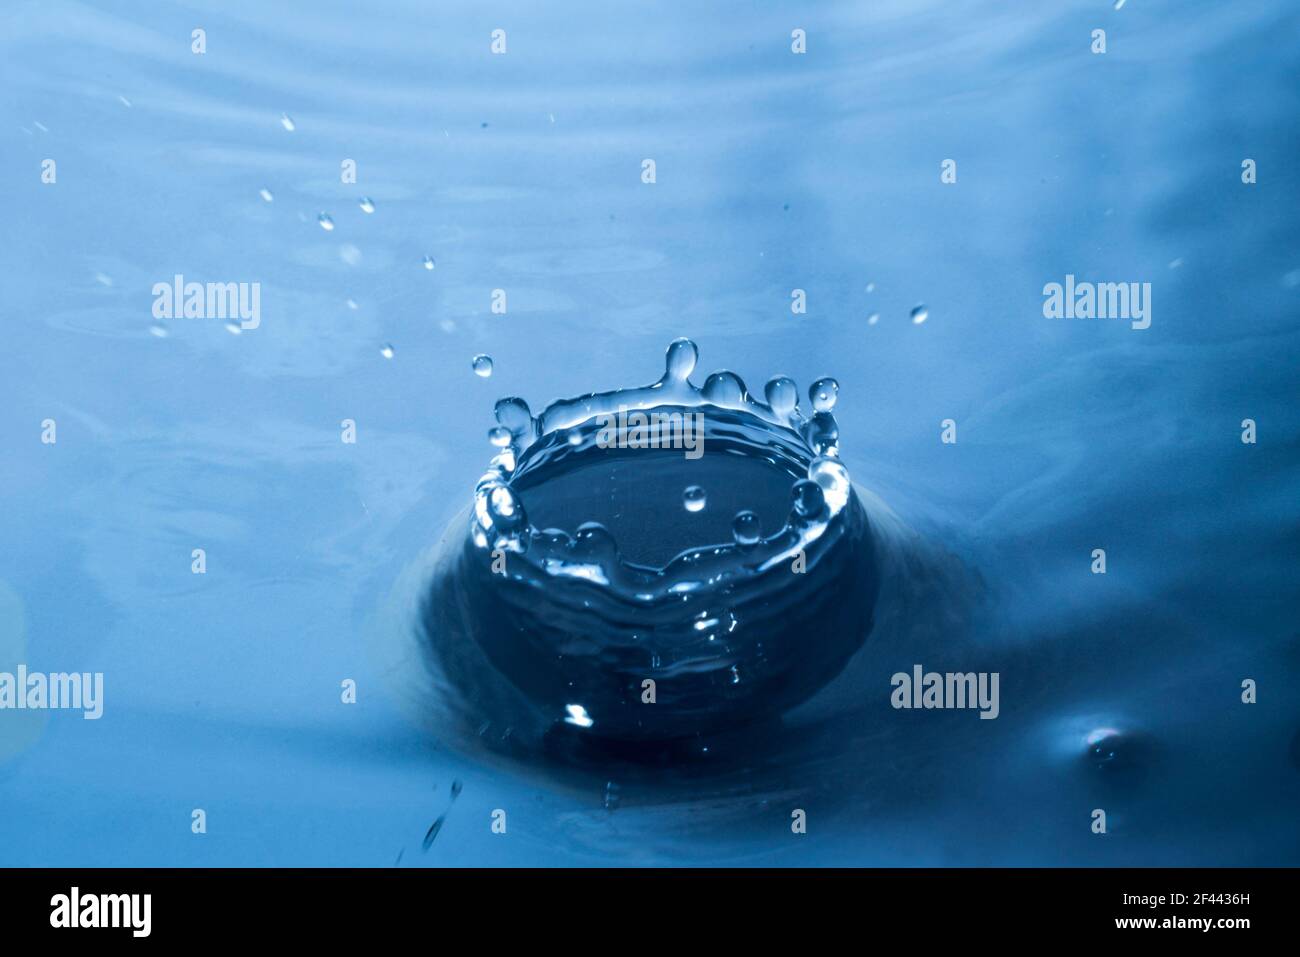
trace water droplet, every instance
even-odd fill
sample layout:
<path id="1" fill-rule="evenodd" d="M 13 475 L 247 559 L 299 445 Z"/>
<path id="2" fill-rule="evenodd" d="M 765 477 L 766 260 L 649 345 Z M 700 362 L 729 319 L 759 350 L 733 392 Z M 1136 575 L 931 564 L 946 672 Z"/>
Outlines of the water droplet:
<path id="1" fill-rule="evenodd" d="M 828 412 L 832 410 L 837 400 L 839 388 L 838 382 L 834 378 L 824 377 L 814 382 L 809 388 L 809 397 L 816 412 Z"/>
<path id="2" fill-rule="evenodd" d="M 507 486 L 502 485 L 493 489 L 488 499 L 488 508 L 495 525 L 507 531 L 521 524 L 523 520 L 523 505 L 513 491 Z"/>
<path id="3" fill-rule="evenodd" d="M 614 810 L 618 808 L 620 801 L 620 789 L 618 785 L 612 781 L 606 783 L 603 802 L 605 810 Z"/>
<path id="4" fill-rule="evenodd" d="M 166 338 L 168 335 L 168 331 L 166 327 L 161 324 L 154 324 L 150 326 L 149 330 L 152 335 L 157 338 Z"/>
<path id="5" fill-rule="evenodd" d="M 238 335 L 242 334 L 242 327 L 237 323 L 232 321 L 225 323 L 225 328 L 231 335 Z"/>
<path id="6" fill-rule="evenodd" d="M 737 513 L 733 521 L 733 535 L 737 543 L 743 546 L 755 545 L 761 538 L 761 527 L 759 518 L 753 511 L 745 510 Z"/>
<path id="7" fill-rule="evenodd" d="M 683 497 L 683 504 L 687 511 L 692 512 L 698 512 L 704 509 L 706 505 L 706 492 L 702 487 L 693 485 L 688 487 L 684 490 Z"/>
<path id="8" fill-rule="evenodd" d="M 497 447 L 502 448 L 508 447 L 511 443 L 513 437 L 510 430 L 498 425 L 492 428 L 488 432 L 488 437 L 491 444 Z"/>
<path id="9" fill-rule="evenodd" d="M 1126 0 L 1115 0 L 1114 5 L 1114 9 L 1118 11 L 1124 7 Z"/>
<path id="10" fill-rule="evenodd" d="M 800 517 L 813 519 L 820 516 L 825 506 L 825 499 L 820 485 L 810 479 L 797 481 L 792 488 L 794 511 Z"/>
<path id="11" fill-rule="evenodd" d="M 518 397 L 506 397 L 499 400 L 495 405 L 494 410 L 498 423 L 511 430 L 514 435 L 523 435 L 531 429 L 532 425 L 531 411 L 526 401 Z"/>
<path id="12" fill-rule="evenodd" d="M 828 411 L 817 411 L 803 427 L 803 433 L 806 440 L 818 456 L 834 456 L 838 454 L 838 424 L 833 414 Z"/>
<path id="13" fill-rule="evenodd" d="M 875 285 L 874 282 L 869 282 L 864 289 L 868 293 L 873 293 L 875 289 Z"/>
<path id="14" fill-rule="evenodd" d="M 375 206 L 372 200 L 368 197 L 363 197 L 359 203 L 361 210 L 369 215 L 375 211 Z"/>
<path id="15" fill-rule="evenodd" d="M 818 457 L 809 467 L 809 477 L 820 486 L 825 500 L 832 510 L 838 512 L 847 502 L 852 489 L 850 477 L 844 465 L 836 459 L 825 457 Z"/>
<path id="16" fill-rule="evenodd" d="M 747 397 L 747 391 L 742 379 L 734 373 L 726 370 L 713 373 L 707 378 L 701 390 L 703 397 L 712 404 L 725 407 L 734 407 L 742 405 Z"/>
<path id="17" fill-rule="evenodd" d="M 679 382 L 685 382 L 694 370 L 698 359 L 698 351 L 694 342 L 686 338 L 678 338 L 671 343 L 666 354 L 666 377 Z"/>
<path id="18" fill-rule="evenodd" d="M 602 564 L 611 562 L 618 556 L 618 546 L 611 532 L 603 525 L 597 522 L 587 522 L 579 526 L 574 535 L 574 554 L 582 559 Z"/>
<path id="19" fill-rule="evenodd" d="M 788 419 L 797 406 L 798 396 L 798 389 L 794 380 L 786 376 L 775 376 L 765 385 L 765 397 L 773 412 L 782 419 Z"/>
<path id="20" fill-rule="evenodd" d="M 594 722 L 589 716 L 585 708 L 579 704 L 568 704 L 566 707 L 567 716 L 563 719 L 566 723 L 583 728 L 588 728 L 593 726 Z"/>
<path id="21" fill-rule="evenodd" d="M 1184 264 L 1184 260 L 1182 257 L 1178 257 L 1168 262 L 1168 269 L 1175 270 L 1181 268 Z"/>
<path id="22" fill-rule="evenodd" d="M 434 258 L 431 256 L 426 255 L 423 260 L 423 265 L 426 270 L 433 270 L 436 264 Z"/>
<path id="23" fill-rule="evenodd" d="M 362 258 L 361 250 L 353 244 L 348 243 L 339 248 L 339 254 L 342 261 L 351 266 L 355 266 L 359 264 Z"/>
<path id="24" fill-rule="evenodd" d="M 928 307 L 923 304 L 919 304 L 911 310 L 911 317 L 913 324 L 919 325 L 923 323 L 928 319 L 929 315 Z"/>
<path id="25" fill-rule="evenodd" d="M 494 366 L 492 357 L 485 354 L 478 354 L 473 357 L 472 362 L 472 367 L 475 374 L 481 377 L 486 378 L 492 375 Z"/>
<path id="26" fill-rule="evenodd" d="M 318 217 L 318 222 L 322 229 L 329 231 L 334 230 L 335 225 L 331 217 L 326 212 L 321 212 Z"/>
<path id="27" fill-rule="evenodd" d="M 261 199 L 268 203 L 273 203 L 274 197 L 271 191 L 263 187 L 259 192 Z"/>
<path id="28" fill-rule="evenodd" d="M 95 274 L 95 280 L 100 284 L 106 287 L 113 287 L 113 279 L 107 275 L 101 272 Z"/>
<path id="29" fill-rule="evenodd" d="M 454 333 L 457 327 L 454 321 L 449 319 L 443 319 L 439 321 L 439 327 L 442 332 L 449 334 Z"/>
<path id="30" fill-rule="evenodd" d="M 869 325 L 874 325 L 878 323 L 880 316 L 878 313 L 873 313 L 868 317 L 867 321 Z"/>
<path id="31" fill-rule="evenodd" d="M 293 120 L 287 113 L 282 113 L 280 120 L 281 125 L 286 131 L 293 132 L 296 128 L 295 122 Z"/>
<path id="32" fill-rule="evenodd" d="M 1153 751 L 1150 739 L 1139 733 L 1126 732 L 1113 727 L 1100 727 L 1091 732 L 1086 736 L 1084 759 L 1091 766 L 1103 774 L 1105 778 L 1116 783 L 1137 784 L 1143 780 L 1153 757 Z"/>
<path id="33" fill-rule="evenodd" d="M 346 300 L 347 307 L 351 310 L 356 310 L 359 308 L 357 302 L 353 299 L 350 298 Z"/>
<path id="34" fill-rule="evenodd" d="M 386 344 L 381 348 L 380 352 L 383 357 L 387 359 L 392 359 L 394 356 L 394 350 L 391 344 Z"/>

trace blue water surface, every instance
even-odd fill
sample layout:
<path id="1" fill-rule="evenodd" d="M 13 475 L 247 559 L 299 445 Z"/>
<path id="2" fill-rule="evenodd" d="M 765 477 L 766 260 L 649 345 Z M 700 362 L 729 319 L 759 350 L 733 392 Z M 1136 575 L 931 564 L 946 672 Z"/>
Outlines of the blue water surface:
<path id="1" fill-rule="evenodd" d="M 0 669 L 104 672 L 105 715 L 0 710 L 0 865 L 1293 864 L 1300 862 L 1300 424 L 1300 166 L 1300 10 L 1294 2 L 880 0 L 876 2 L 666 4 L 9 0 L 0 11 L 0 179 L 5 185 L 0 412 Z M 832 733 L 806 760 L 720 787 L 705 780 L 664 797 L 491 760 L 446 748 L 417 716 L 400 654 L 413 618 L 402 582 L 470 494 L 487 461 L 492 402 L 506 394 L 532 401 L 653 381 L 674 336 L 698 341 L 703 372 L 730 367 L 756 388 L 772 374 L 838 378 L 842 455 L 857 483 L 894 511 L 909 550 L 847 693 L 871 719 Z M 889 674 L 913 666 L 1002 673 L 1001 717 L 891 710 Z M 155 319 L 153 287 L 180 274 L 192 282 L 260 282 L 260 326 L 233 331 L 220 318 Z M 1045 318 L 1042 287 L 1065 279 L 1151 283 L 1151 324 Z M 477 353 L 494 357 L 492 377 L 473 374 Z M 791 833 L 791 809 L 807 811 L 807 834 Z M 492 810 L 508 811 L 508 833 L 491 832 Z M 1092 833 L 1093 809 L 1107 811 L 1108 833 Z M 191 573 L 193 549 L 206 550 L 206 575 Z M 1107 550 L 1106 575 L 1091 573 L 1095 548 Z"/>

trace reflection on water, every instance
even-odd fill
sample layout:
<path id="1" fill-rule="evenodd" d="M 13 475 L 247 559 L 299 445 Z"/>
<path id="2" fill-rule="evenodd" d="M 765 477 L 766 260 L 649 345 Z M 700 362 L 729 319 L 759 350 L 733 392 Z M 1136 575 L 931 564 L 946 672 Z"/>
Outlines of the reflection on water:
<path id="1" fill-rule="evenodd" d="M 1300 795 L 1296 372 L 1300 263 L 1296 142 L 1300 15 L 1291 4 L 1129 4 L 824 3 L 812 9 L 545 7 L 514 2 L 485 13 L 396 1 L 363 11 L 339 0 L 299 8 L 205 1 L 181 7 L 20 0 L 1 12 L 0 165 L 8 191 L 0 468 L 0 667 L 105 672 L 104 718 L 0 721 L 0 845 L 5 863 L 98 864 L 453 863 L 1296 864 L 1300 851 L 1294 808 Z M 617 762 L 571 774 L 441 744 L 405 647 L 426 562 L 481 471 L 482 438 L 499 395 L 547 398 L 645 380 L 645 358 L 681 334 L 752 382 L 779 370 L 804 383 L 835 373 L 845 460 L 881 539 L 881 594 L 871 637 L 827 689 L 754 739 L 738 737 L 645 783 Z M 889 676 L 914 666 L 1001 673 L 1001 717 L 889 708 Z M 1065 276 L 1151 284 L 1151 325 L 1044 318 L 1042 287 Z M 178 274 L 198 282 L 260 282 L 261 325 L 153 316 L 151 287 Z M 209 834 L 190 833 L 191 809 L 207 810 Z M 1090 832 L 1093 809 L 1107 810 L 1108 835 Z M 807 30 L 808 53 L 790 53 L 793 28 Z M 808 834 L 791 834 L 793 808 L 807 811 Z M 1095 28 L 1107 30 L 1107 54 L 1089 52 Z M 489 50 L 496 27 L 508 32 L 508 54 Z M 40 442 L 43 420 L 57 421 L 57 444 Z M 1258 703 L 1241 703 L 1243 680 L 1257 681 Z M 505 836 L 490 830 L 495 809 L 510 816 Z M 1257 422 L 1257 443 L 1240 441 L 1243 419 Z M 1240 182 L 1245 158 L 1257 163 L 1258 183 Z"/>

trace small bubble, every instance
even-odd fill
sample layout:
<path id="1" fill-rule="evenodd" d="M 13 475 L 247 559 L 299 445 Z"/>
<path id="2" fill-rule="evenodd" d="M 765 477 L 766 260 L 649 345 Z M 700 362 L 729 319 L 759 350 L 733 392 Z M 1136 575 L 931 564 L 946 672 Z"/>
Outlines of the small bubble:
<path id="1" fill-rule="evenodd" d="M 368 197 L 363 197 L 359 204 L 362 211 L 368 214 L 375 212 L 375 206 L 372 200 Z"/>
<path id="2" fill-rule="evenodd" d="M 259 195 L 263 201 L 270 203 L 274 201 L 274 197 L 271 191 L 265 188 L 259 189 Z"/>
<path id="3" fill-rule="evenodd" d="M 152 335 L 157 338 L 166 338 L 168 335 L 168 331 L 166 327 L 160 324 L 154 324 L 150 326 L 149 330 Z"/>
<path id="4" fill-rule="evenodd" d="M 95 280 L 102 285 L 108 287 L 113 287 L 113 279 L 107 275 L 101 272 L 95 274 Z"/>
<path id="5" fill-rule="evenodd" d="M 457 327 L 454 321 L 450 319 L 443 319 L 439 321 L 439 329 L 445 333 L 450 334 L 455 332 Z"/>
<path id="6" fill-rule="evenodd" d="M 869 282 L 864 289 L 868 293 L 873 293 L 875 290 L 875 286 L 874 282 Z"/>
<path id="7" fill-rule="evenodd" d="M 356 310 L 359 308 L 357 302 L 353 299 L 350 298 L 346 300 L 347 307 L 351 310 Z"/>
<path id="8" fill-rule="evenodd" d="M 318 217 L 318 222 L 322 229 L 326 231 L 334 231 L 335 225 L 331 217 L 326 212 L 321 212 Z"/>
<path id="9" fill-rule="evenodd" d="M 923 323 L 928 319 L 929 315 L 928 307 L 923 304 L 919 304 L 911 310 L 911 317 L 913 324 L 919 325 Z"/>
<path id="10" fill-rule="evenodd" d="M 432 256 L 426 255 L 423 260 L 423 265 L 426 270 L 432 271 L 435 267 L 436 263 Z"/>
<path id="11" fill-rule="evenodd" d="M 473 357 L 472 363 L 472 367 L 475 374 L 481 377 L 486 378 L 492 375 L 494 366 L 492 357 L 485 354 L 478 354 Z"/>
<path id="12" fill-rule="evenodd" d="M 868 317 L 867 321 L 869 325 L 874 325 L 878 323 L 880 319 L 880 315 L 877 313 L 873 313 Z"/>
<path id="13" fill-rule="evenodd" d="M 280 120 L 282 127 L 287 131 L 292 132 L 297 128 L 292 118 L 286 113 L 282 113 Z"/>
<path id="14" fill-rule="evenodd" d="M 1184 263 L 1183 257 L 1178 257 L 1168 262 L 1168 268 L 1172 270 L 1178 269 L 1182 267 Z"/>
<path id="15" fill-rule="evenodd" d="M 241 326 L 235 322 L 231 321 L 224 324 L 224 328 L 232 335 L 239 335 L 243 332 Z"/>
<path id="16" fill-rule="evenodd" d="M 687 511 L 692 512 L 698 512 L 704 509 L 706 504 L 706 495 L 705 491 L 702 487 L 693 485 L 688 487 L 684 490 L 683 497 L 683 504 Z"/>
<path id="17" fill-rule="evenodd" d="M 392 345 L 387 343 L 382 346 L 380 352 L 383 357 L 387 359 L 392 359 L 395 353 Z"/>
<path id="18" fill-rule="evenodd" d="M 353 244 L 344 244 L 339 250 L 340 257 L 344 263 L 351 266 L 355 266 L 359 264 L 362 258 L 361 250 Z"/>

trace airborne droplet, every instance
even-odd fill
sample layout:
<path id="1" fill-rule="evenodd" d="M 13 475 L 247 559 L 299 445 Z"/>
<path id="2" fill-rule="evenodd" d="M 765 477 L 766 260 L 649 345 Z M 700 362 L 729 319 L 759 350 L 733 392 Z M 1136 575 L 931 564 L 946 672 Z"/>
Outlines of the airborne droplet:
<path id="1" fill-rule="evenodd" d="M 928 319 L 929 315 L 928 307 L 923 304 L 919 304 L 911 310 L 911 319 L 914 324 L 919 325 L 923 323 Z"/>
<path id="2" fill-rule="evenodd" d="M 699 486 L 692 485 L 687 487 L 684 491 L 683 496 L 683 504 L 687 511 L 692 512 L 698 512 L 704 509 L 706 504 L 706 494 L 704 489 Z"/>
<path id="3" fill-rule="evenodd" d="M 832 410 L 837 400 L 839 388 L 838 382 L 834 378 L 824 377 L 814 382 L 809 388 L 809 397 L 816 412 L 828 412 Z"/>
<path id="4" fill-rule="evenodd" d="M 486 378 L 491 376 L 493 371 L 493 361 L 492 357 L 486 354 L 478 354 L 473 357 L 472 363 L 472 367 L 475 374 L 481 377 Z"/>
<path id="5" fill-rule="evenodd" d="M 322 229 L 329 231 L 334 230 L 335 226 L 331 216 L 325 212 L 321 212 L 318 217 L 318 222 Z"/>

